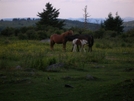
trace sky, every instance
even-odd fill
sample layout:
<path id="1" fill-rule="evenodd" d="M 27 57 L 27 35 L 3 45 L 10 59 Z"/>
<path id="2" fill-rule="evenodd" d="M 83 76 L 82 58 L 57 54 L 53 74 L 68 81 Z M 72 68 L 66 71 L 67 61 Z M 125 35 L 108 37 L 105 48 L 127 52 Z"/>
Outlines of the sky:
<path id="1" fill-rule="evenodd" d="M 36 18 L 39 11 L 41 13 L 45 7 L 46 3 L 51 3 L 54 8 L 59 9 L 59 11 L 60 13 L 58 18 L 68 19 L 69 18 L 83 18 L 84 16 L 84 9 L 86 5 L 87 7 L 87 11 L 90 18 L 107 18 L 109 13 L 111 12 L 114 17 L 117 11 L 118 13 L 118 15 L 122 18 L 129 17 L 133 17 L 134 19 L 134 0 L 0 0 L 0 19 L 5 18 L 18 18 L 29 17 Z"/>

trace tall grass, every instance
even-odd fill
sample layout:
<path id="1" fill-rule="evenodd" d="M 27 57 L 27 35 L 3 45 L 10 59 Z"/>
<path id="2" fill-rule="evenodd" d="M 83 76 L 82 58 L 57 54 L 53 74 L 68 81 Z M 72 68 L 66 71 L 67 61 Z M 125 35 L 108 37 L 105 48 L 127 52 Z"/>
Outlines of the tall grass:
<path id="1" fill-rule="evenodd" d="M 63 67 L 68 68 L 79 68 L 84 67 L 93 63 L 97 63 L 99 64 L 106 63 L 110 63 L 114 61 L 119 62 L 124 61 L 130 63 L 131 63 L 134 61 L 133 57 L 134 53 L 134 48 L 132 48 L 133 44 L 131 42 L 131 47 L 123 47 L 121 43 L 129 44 L 121 41 L 115 42 L 116 39 L 111 41 L 107 40 L 102 40 L 98 39 L 100 40 L 95 40 L 95 43 L 93 47 L 93 52 L 85 52 L 87 53 L 79 52 L 70 52 L 71 48 L 72 47 L 70 42 L 67 43 L 67 50 L 66 52 L 62 50 L 62 45 L 55 44 L 54 51 L 51 51 L 49 47 L 49 43 L 42 43 L 41 41 L 21 40 L 5 40 L 6 42 L 1 41 L 0 44 L 1 44 L 0 47 L 0 69 L 10 69 L 14 68 L 19 65 L 23 68 L 33 68 L 41 70 L 46 70 L 46 67 L 53 64 L 58 63 L 63 63 L 66 65 Z M 120 58 L 118 57 L 120 54 Z"/>

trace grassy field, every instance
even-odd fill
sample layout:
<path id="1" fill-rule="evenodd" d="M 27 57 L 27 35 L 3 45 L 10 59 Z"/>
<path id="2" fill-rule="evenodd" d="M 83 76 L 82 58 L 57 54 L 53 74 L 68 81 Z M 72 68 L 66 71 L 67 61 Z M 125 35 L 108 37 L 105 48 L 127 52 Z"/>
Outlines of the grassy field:
<path id="1" fill-rule="evenodd" d="M 49 47 L 49 43 L 33 40 L 35 41 L 27 40 L 17 40 L 10 38 L 0 38 L 0 101 L 134 101 L 134 43 L 133 39 L 122 39 L 118 38 L 108 39 L 95 39 L 95 43 L 93 47 L 93 52 L 86 53 L 80 52 L 81 53 L 75 52 L 70 52 L 71 48 L 71 44 L 69 41 L 67 44 L 67 48 L 66 52 L 62 50 L 62 45 L 58 45 L 56 44 L 54 48 L 56 50 L 51 51 Z M 59 62 L 63 65 L 49 70 L 47 68 L 53 64 L 58 64 Z"/>

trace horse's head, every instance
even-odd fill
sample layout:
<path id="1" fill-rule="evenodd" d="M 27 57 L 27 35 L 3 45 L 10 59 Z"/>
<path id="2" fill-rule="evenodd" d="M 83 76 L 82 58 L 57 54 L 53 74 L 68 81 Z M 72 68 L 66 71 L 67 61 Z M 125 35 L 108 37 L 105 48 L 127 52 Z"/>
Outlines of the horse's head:
<path id="1" fill-rule="evenodd" d="M 66 32 L 66 36 L 73 35 L 73 31 L 71 30 L 70 30 Z"/>

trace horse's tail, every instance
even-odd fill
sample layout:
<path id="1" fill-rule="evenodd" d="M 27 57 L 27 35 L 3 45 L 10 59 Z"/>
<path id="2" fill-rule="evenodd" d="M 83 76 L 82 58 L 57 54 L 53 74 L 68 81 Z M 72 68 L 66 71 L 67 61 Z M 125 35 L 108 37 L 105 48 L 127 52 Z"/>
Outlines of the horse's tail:
<path id="1" fill-rule="evenodd" d="M 91 34 L 88 39 L 89 46 L 92 47 L 94 43 L 94 38 Z"/>
<path id="2" fill-rule="evenodd" d="M 91 43 L 92 47 L 94 43 L 94 38 L 95 37 L 91 36 Z"/>

